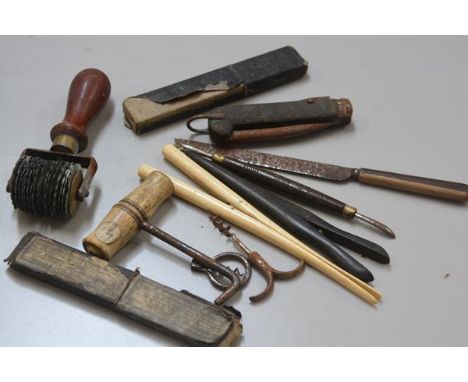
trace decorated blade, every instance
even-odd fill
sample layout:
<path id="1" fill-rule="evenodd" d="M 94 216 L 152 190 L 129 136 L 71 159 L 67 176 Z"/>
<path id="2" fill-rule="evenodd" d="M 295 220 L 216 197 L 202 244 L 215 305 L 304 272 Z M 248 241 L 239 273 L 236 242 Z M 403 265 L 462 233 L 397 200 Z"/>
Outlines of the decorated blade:
<path id="1" fill-rule="evenodd" d="M 213 145 L 192 140 L 180 139 L 175 139 L 176 146 L 183 147 L 193 148 L 211 155 L 216 153 L 227 156 L 242 162 L 258 166 L 297 174 L 306 175 L 319 178 L 336 181 L 344 181 L 352 178 L 356 174 L 356 169 L 333 165 L 317 162 L 304 160 L 271 154 L 242 149 L 222 148 L 213 146 Z"/>

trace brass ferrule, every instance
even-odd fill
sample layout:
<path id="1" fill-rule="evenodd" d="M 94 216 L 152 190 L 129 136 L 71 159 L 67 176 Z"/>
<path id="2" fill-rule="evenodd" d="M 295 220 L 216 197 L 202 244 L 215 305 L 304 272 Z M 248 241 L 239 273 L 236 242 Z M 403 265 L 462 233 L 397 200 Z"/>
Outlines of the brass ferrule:
<path id="1" fill-rule="evenodd" d="M 212 159 L 214 162 L 222 164 L 224 160 L 224 157 L 222 155 L 218 154 L 213 154 Z"/>
<path id="2" fill-rule="evenodd" d="M 77 140 L 73 137 L 69 135 L 62 134 L 55 137 L 51 149 L 53 151 L 64 152 L 66 153 L 77 154 L 79 149 L 79 144 Z"/>
<path id="3" fill-rule="evenodd" d="M 346 204 L 342 211 L 342 214 L 347 217 L 351 217 L 350 218 L 354 217 L 357 211 L 357 208 L 347 205 Z"/>

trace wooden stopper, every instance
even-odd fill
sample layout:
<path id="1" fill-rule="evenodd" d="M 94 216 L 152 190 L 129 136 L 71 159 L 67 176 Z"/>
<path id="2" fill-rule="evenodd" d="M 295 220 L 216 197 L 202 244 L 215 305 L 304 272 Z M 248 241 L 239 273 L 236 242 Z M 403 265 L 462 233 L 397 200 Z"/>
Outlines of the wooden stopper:
<path id="1" fill-rule="evenodd" d="M 142 183 L 134 190 L 113 207 L 93 232 L 83 239 L 83 245 L 87 252 L 108 260 L 112 258 L 139 230 L 139 225 L 140 221 L 149 219 L 154 214 L 161 203 L 173 194 L 174 188 L 170 178 L 158 171 L 154 171 L 148 175 Z"/>

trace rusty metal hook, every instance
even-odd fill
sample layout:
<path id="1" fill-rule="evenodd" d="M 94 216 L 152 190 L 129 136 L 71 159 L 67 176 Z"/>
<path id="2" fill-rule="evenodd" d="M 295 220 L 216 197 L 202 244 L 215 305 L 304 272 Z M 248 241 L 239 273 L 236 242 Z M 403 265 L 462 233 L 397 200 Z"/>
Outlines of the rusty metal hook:
<path id="1" fill-rule="evenodd" d="M 250 250 L 245 244 L 241 242 L 235 234 L 232 234 L 231 239 L 247 254 L 249 263 L 261 273 L 267 281 L 267 285 L 262 292 L 248 298 L 253 302 L 258 302 L 264 299 L 272 292 L 274 284 L 274 280 L 277 279 L 283 280 L 290 279 L 302 272 L 305 266 L 305 263 L 302 259 L 298 266 L 292 270 L 288 271 L 280 271 L 270 265 L 258 252 Z"/>
<path id="2" fill-rule="evenodd" d="M 265 289 L 260 293 L 248 298 L 253 302 L 258 302 L 264 299 L 273 291 L 274 281 L 276 279 L 283 280 L 290 279 L 302 272 L 305 266 L 303 259 L 297 267 L 290 271 L 280 271 L 270 265 L 258 252 L 250 250 L 234 233 L 230 232 L 232 226 L 219 217 L 210 215 L 213 225 L 223 234 L 227 237 L 231 238 L 245 254 L 247 261 L 263 275 L 267 283 Z M 219 277 L 215 277 L 216 275 L 212 274 L 211 276 L 215 278 L 215 282 L 219 282 Z M 220 286 L 224 284 L 218 283 L 220 284 L 212 284 Z"/>
<path id="3" fill-rule="evenodd" d="M 220 263 L 224 260 L 233 260 L 241 263 L 243 267 L 243 273 L 240 272 L 238 268 L 236 268 L 233 270 L 228 266 L 226 267 L 233 271 L 239 277 L 240 283 L 240 288 L 244 287 L 250 280 L 251 276 L 251 265 L 248 260 L 247 256 L 241 253 L 235 252 L 223 252 L 213 257 L 214 260 Z M 206 273 L 212 285 L 220 289 L 224 290 L 229 287 L 230 287 L 230 283 L 225 281 L 225 277 L 220 273 L 206 267 L 193 260 L 191 266 L 192 271 Z"/>

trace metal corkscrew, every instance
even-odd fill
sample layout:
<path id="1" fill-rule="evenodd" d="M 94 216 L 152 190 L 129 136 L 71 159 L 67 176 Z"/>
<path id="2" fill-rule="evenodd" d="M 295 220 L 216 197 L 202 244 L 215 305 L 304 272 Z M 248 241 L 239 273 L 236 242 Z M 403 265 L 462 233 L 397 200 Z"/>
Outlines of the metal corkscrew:
<path id="1" fill-rule="evenodd" d="M 245 285 L 250 280 L 250 266 L 256 268 L 263 276 L 267 282 L 265 289 L 259 294 L 249 297 L 250 301 L 254 302 L 258 302 L 264 299 L 272 293 L 275 279 L 285 280 L 290 279 L 302 272 L 305 266 L 305 262 L 301 260 L 300 264 L 294 269 L 290 271 L 280 271 L 271 266 L 258 252 L 250 250 L 238 237 L 238 236 L 230 231 L 232 226 L 221 218 L 216 216 L 210 215 L 210 219 L 215 227 L 225 236 L 233 240 L 243 253 L 237 255 L 241 255 L 249 266 L 245 267 L 246 273 L 241 275 L 241 285 Z M 192 261 L 192 270 L 201 271 L 206 272 L 212 284 L 220 289 L 224 289 L 228 287 L 220 275 L 206 268 L 202 268 Z M 232 252 L 228 252 L 213 257 L 218 261 L 233 259 L 231 256 Z"/>

